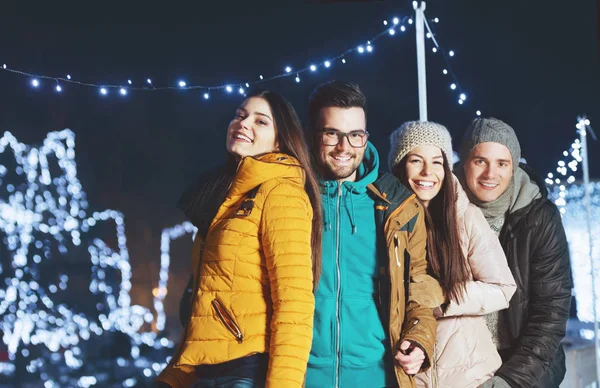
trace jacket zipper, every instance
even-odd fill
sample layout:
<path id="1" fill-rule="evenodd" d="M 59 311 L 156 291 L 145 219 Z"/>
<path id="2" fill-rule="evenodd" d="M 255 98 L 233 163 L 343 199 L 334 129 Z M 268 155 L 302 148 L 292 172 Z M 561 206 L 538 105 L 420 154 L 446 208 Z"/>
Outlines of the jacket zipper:
<path id="1" fill-rule="evenodd" d="M 236 339 L 238 343 L 242 344 L 243 340 L 243 335 L 241 330 L 239 326 L 235 321 L 232 316 L 229 312 L 222 304 L 219 300 L 215 298 L 212 302 L 212 304 L 219 318 L 228 331 L 232 333 Z"/>
<path id="2" fill-rule="evenodd" d="M 401 262 L 400 262 L 398 254 L 399 242 L 397 233 L 395 233 L 394 236 L 394 246 L 395 244 L 394 250 L 396 262 L 398 267 L 401 267 Z"/>
<path id="3" fill-rule="evenodd" d="M 340 329 L 341 323 L 339 307 L 341 295 L 341 280 L 340 257 L 339 258 L 340 250 L 340 213 L 342 190 L 342 185 L 338 182 L 337 212 L 336 216 L 337 220 L 336 238 L 336 271 L 337 275 L 336 320 L 336 366 L 335 383 L 334 387 L 339 388 L 339 381 L 341 370 L 341 351 L 340 347 L 341 337 Z"/>

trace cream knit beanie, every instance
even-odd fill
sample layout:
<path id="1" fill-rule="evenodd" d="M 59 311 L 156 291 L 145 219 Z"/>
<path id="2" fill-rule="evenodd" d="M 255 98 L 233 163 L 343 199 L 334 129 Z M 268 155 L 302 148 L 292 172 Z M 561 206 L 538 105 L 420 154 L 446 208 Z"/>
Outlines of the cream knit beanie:
<path id="1" fill-rule="evenodd" d="M 453 159 L 452 145 L 450 133 L 443 125 L 432 122 L 424 121 L 412 121 L 405 123 L 398 129 L 393 132 L 390 137 L 390 153 L 388 159 L 390 171 L 393 171 L 394 167 L 413 149 L 421 145 L 431 145 L 439 147 L 445 155 L 451 170 L 452 169 Z"/>

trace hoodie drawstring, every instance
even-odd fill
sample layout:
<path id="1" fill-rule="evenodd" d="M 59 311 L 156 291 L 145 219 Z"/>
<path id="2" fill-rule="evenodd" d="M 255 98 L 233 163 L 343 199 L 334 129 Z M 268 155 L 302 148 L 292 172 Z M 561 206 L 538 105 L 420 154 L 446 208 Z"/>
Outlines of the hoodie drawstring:
<path id="1" fill-rule="evenodd" d="M 346 197 L 350 196 L 350 221 L 352 228 L 352 234 L 356 234 L 357 232 L 357 227 L 355 221 L 355 214 L 353 200 L 353 196 L 352 194 L 354 190 L 352 187 L 351 189 L 346 192 Z"/>
<path id="2" fill-rule="evenodd" d="M 325 218 L 324 222 L 326 231 L 327 230 L 331 230 L 332 226 L 331 225 L 331 213 L 330 215 L 331 210 L 329 204 L 330 198 L 330 189 L 329 185 L 325 184 L 326 194 L 326 201 L 325 205 L 326 211 Z"/>

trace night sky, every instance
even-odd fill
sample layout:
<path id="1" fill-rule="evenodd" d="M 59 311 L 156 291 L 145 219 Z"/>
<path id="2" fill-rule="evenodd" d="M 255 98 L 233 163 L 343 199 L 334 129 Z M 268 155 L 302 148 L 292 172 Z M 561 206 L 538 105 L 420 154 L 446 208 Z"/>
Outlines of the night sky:
<path id="1" fill-rule="evenodd" d="M 40 7 L 3 2 L 0 30 L 0 63 L 26 72 L 54 76 L 67 76 L 86 82 L 126 85 L 128 78 L 140 87 L 149 76 L 156 86 L 174 86 L 180 78 L 190 84 L 215 85 L 251 81 L 281 73 L 287 64 L 296 69 L 320 62 L 368 40 L 383 30 L 383 19 L 413 15 L 411 1 L 281 2 L 286 6 L 257 2 L 200 2 L 192 8 L 165 1 L 154 7 L 148 4 L 109 6 L 102 2 L 79 2 L 70 7 L 52 2 Z M 116 209 L 124 212 L 133 273 L 132 302 L 151 307 L 151 291 L 158 279 L 161 230 L 185 220 L 173 206 L 182 190 L 205 169 L 225 160 L 224 133 L 242 96 L 213 90 L 209 102 L 202 99 L 203 90 L 183 91 L 130 92 L 125 98 L 115 93 L 102 98 L 97 89 L 65 84 L 63 93 L 56 94 L 53 81 L 43 81 L 40 89 L 30 87 L 30 78 L 0 71 L 0 131 L 10 131 L 25 144 L 40 145 L 47 132 L 68 128 L 75 132 L 78 176 L 89 198 L 90 210 Z M 431 53 L 432 42 L 427 40 L 427 72 L 429 119 L 446 125 L 453 136 L 455 149 L 477 109 L 512 125 L 520 139 L 524 158 L 543 175 L 555 170 L 557 161 L 575 138 L 576 116 L 586 114 L 600 136 L 600 79 L 598 5 L 591 0 L 573 2 L 540 0 L 518 1 L 432 0 L 427 3 L 426 17 L 441 19 L 434 27 L 441 47 L 457 52 L 450 62 L 468 101 L 462 106 L 457 103 L 457 93 L 450 90 L 451 79 L 441 73 L 445 65 L 440 54 Z M 414 28 L 393 37 L 385 36 L 374 43 L 374 53 L 347 56 L 348 64 L 334 63 L 331 68 L 303 74 L 298 85 L 293 76 L 266 83 L 261 86 L 281 93 L 291 101 L 304 121 L 309 92 L 320 83 L 337 78 L 359 83 L 368 99 L 368 130 L 384 161 L 387 157 L 389 134 L 407 120 L 419 119 Z M 175 316 L 179 298 L 190 269 L 189 241 L 176 242 L 166 310 Z M 591 176 L 600 177 L 600 143 L 591 141 Z"/>

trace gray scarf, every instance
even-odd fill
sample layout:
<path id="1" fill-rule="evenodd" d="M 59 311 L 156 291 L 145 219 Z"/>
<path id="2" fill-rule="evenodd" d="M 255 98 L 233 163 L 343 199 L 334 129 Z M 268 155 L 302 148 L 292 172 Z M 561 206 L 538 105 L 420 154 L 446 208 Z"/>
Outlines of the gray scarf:
<path id="1" fill-rule="evenodd" d="M 526 206 L 536 199 L 541 197 L 541 192 L 538 186 L 529 176 L 524 170 L 518 167 L 515 172 L 508 187 L 502 195 L 495 200 L 490 202 L 482 202 L 471 192 L 466 184 L 463 167 L 461 165 L 457 172 L 457 175 L 471 202 L 480 208 L 488 223 L 493 230 L 498 235 L 503 226 L 506 215 L 514 212 Z"/>

